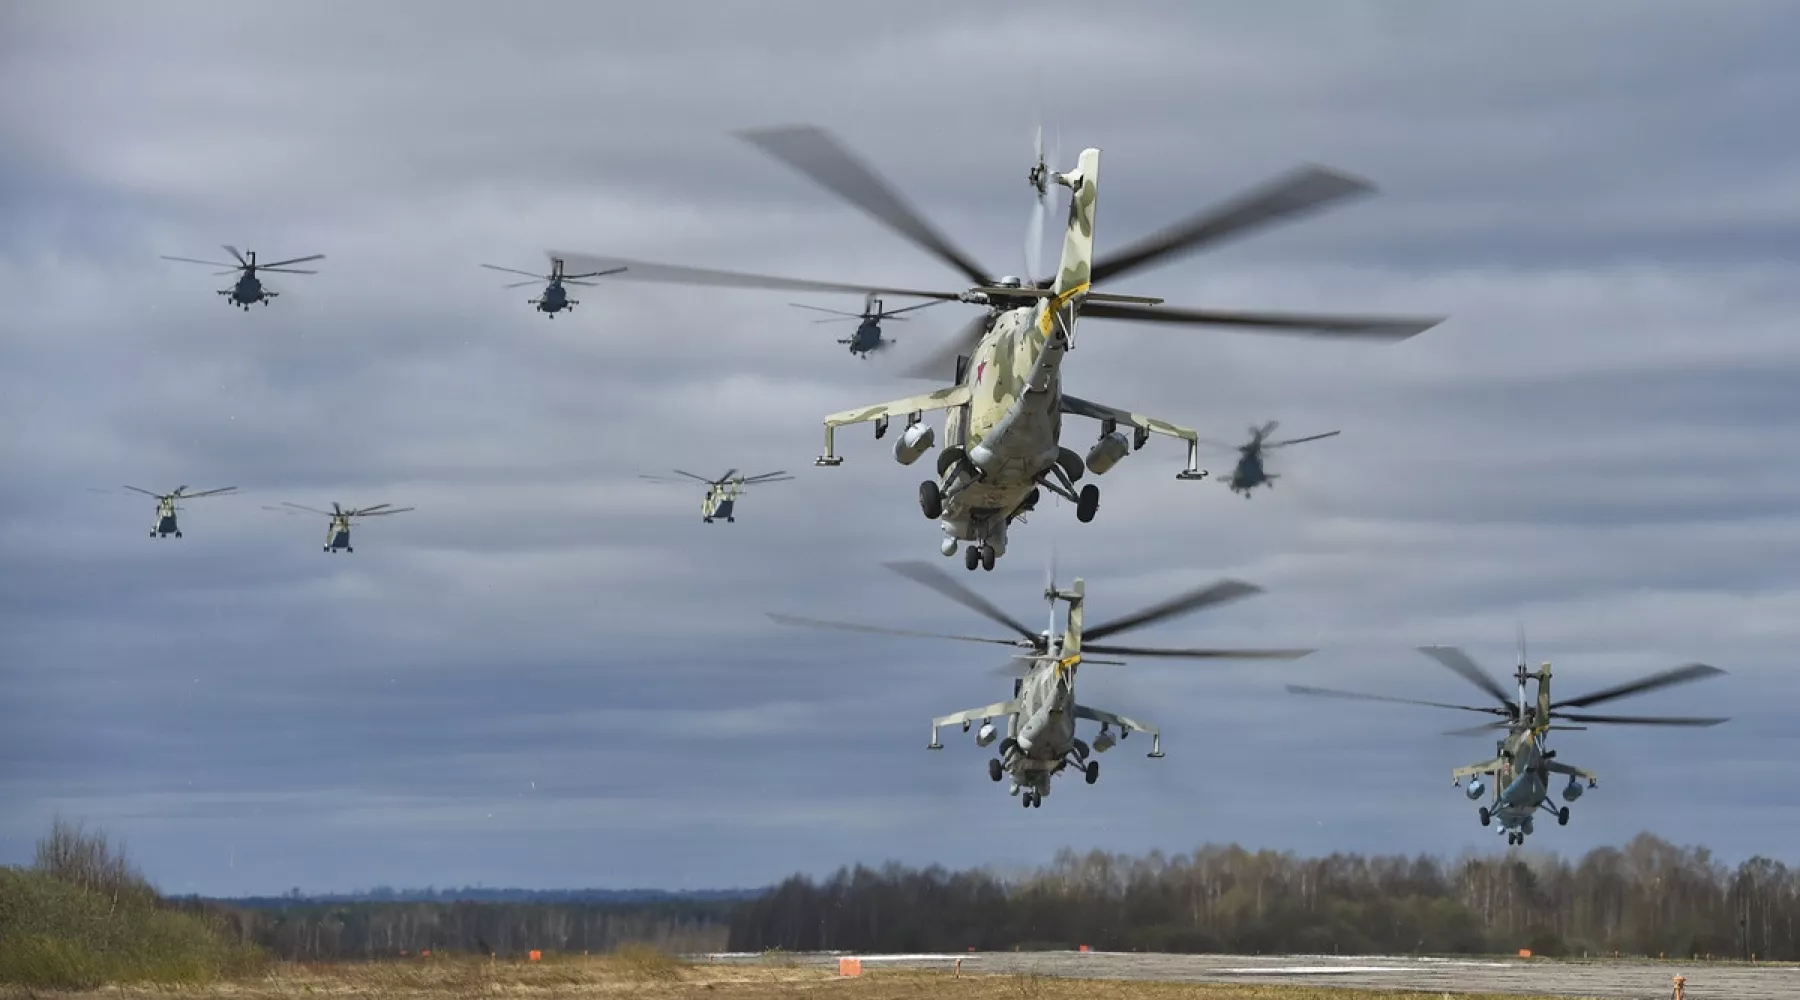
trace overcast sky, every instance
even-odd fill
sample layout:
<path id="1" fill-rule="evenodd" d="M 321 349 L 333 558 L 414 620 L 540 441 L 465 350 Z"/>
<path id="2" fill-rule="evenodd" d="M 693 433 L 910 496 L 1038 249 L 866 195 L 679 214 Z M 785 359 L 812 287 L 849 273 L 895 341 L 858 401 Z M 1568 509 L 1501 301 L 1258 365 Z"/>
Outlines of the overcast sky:
<path id="1" fill-rule="evenodd" d="M 1559 733 L 1562 758 L 1602 773 L 1567 829 L 1541 825 L 1532 846 L 1574 853 L 1648 830 L 1736 861 L 1760 852 L 1798 862 L 1800 471 L 1791 429 L 1800 410 L 1800 137 L 1800 10 L 1772 3 L 1238 4 L 908 3 L 253 4 L 9 3 L 0 13 L 0 707 L 0 862 L 22 862 L 55 813 L 104 827 L 166 891 L 216 894 L 428 885 L 730 887 L 856 862 L 1028 865 L 1063 847 L 1180 851 L 1211 841 L 1307 852 L 1502 851 L 1448 772 L 1492 755 L 1488 739 L 1436 735 L 1475 719 L 1436 710 L 1292 698 L 1284 683 L 1334 685 L 1457 702 L 1479 696 L 1412 647 L 1455 643 L 1504 676 L 1520 622 L 1565 695 L 1696 660 L 1730 675 L 1616 705 L 1622 711 L 1733 716 L 1714 730 Z M 1066 154 L 1101 147 L 1100 252 L 1307 161 L 1370 177 L 1380 194 L 1117 282 L 1177 305 L 1443 314 L 1449 322 L 1397 347 L 1086 321 L 1064 370 L 1069 391 L 1236 439 L 1260 421 L 1343 436 L 1281 453 L 1279 486 L 1246 502 L 1215 482 L 1176 482 L 1182 447 L 1160 438 L 1107 475 L 1096 521 L 1046 502 L 993 573 L 968 579 L 914 501 L 917 480 L 864 425 L 839 435 L 840 468 L 815 469 L 823 414 L 930 389 L 896 374 L 968 318 L 960 304 L 917 313 L 889 357 L 857 361 L 788 300 L 851 309 L 854 298 L 606 281 L 553 321 L 478 263 L 543 269 L 547 247 L 816 278 L 959 289 L 959 276 L 729 133 L 798 121 L 829 127 L 883 170 L 954 240 L 998 274 L 1021 270 L 1034 123 Z M 1298 663 L 1094 665 L 1081 675 L 1083 701 L 1160 724 L 1166 760 L 1135 739 L 1110 752 L 1096 787 L 1065 774 L 1040 810 L 1022 811 L 960 731 L 927 752 L 929 718 L 1007 695 L 981 646 L 781 628 L 764 611 L 977 633 L 986 622 L 881 568 L 888 559 L 932 559 L 1031 622 L 1052 548 L 1063 575 L 1085 576 L 1094 621 L 1222 576 L 1256 582 L 1268 593 L 1132 637 L 1146 643 L 1317 646 Z M 157 255 L 215 258 L 223 242 L 279 258 L 324 252 L 319 274 L 270 280 L 282 297 L 245 315 L 213 293 L 225 280 Z M 700 491 L 638 480 L 672 468 L 798 475 L 747 494 L 735 525 L 700 523 Z M 416 506 L 358 529 L 355 555 L 321 553 L 322 520 L 262 509 L 280 503 Z M 121 485 L 240 489 L 186 505 L 182 540 L 146 538 L 155 504 Z M 1096 425 L 1070 419 L 1066 444 L 1085 451 Z"/>

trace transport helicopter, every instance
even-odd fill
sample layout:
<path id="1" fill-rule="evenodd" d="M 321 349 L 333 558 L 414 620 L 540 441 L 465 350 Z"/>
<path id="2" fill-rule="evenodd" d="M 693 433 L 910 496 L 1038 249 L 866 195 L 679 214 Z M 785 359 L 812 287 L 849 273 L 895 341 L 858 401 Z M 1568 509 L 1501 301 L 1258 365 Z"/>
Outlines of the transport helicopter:
<path id="1" fill-rule="evenodd" d="M 572 275 L 564 274 L 564 260 L 552 258 L 552 272 L 548 275 L 540 276 L 528 272 L 486 264 L 481 267 L 502 272 L 528 276 L 532 280 L 501 286 L 508 289 L 517 288 L 542 282 L 547 282 L 540 297 L 526 301 L 552 319 L 558 311 L 572 311 L 579 301 L 568 297 L 564 285 L 575 285 L 585 287 L 594 287 L 594 283 L 579 279 L 584 279 L 614 274 L 624 271 L 624 267 Z"/>
<path id="2" fill-rule="evenodd" d="M 184 484 L 168 494 L 160 494 L 126 484 L 123 488 L 152 497 L 157 500 L 157 515 L 149 534 L 154 538 L 166 537 L 172 534 L 178 538 L 182 537 L 176 513 L 182 509 L 178 501 L 231 493 L 236 491 L 236 486 L 190 493 Z"/>
<path id="3" fill-rule="evenodd" d="M 264 286 L 258 276 L 262 273 L 317 274 L 314 270 L 293 269 L 288 265 L 324 259 L 324 255 L 318 254 L 259 265 L 254 250 L 241 253 L 231 245 L 222 245 L 237 260 L 236 264 L 200 260 L 182 257 L 162 256 L 161 259 L 226 268 L 218 275 L 239 274 L 232 288 L 219 290 L 217 294 L 227 297 L 229 302 L 247 312 L 251 304 L 260 302 L 266 307 L 272 298 L 281 294 Z"/>
<path id="4" fill-rule="evenodd" d="M 680 484 L 692 479 L 709 487 L 702 503 L 703 523 L 711 523 L 721 516 L 729 523 L 735 523 L 735 505 L 747 486 L 790 480 L 795 477 L 779 471 L 748 477 L 737 475 L 737 469 L 732 469 L 717 479 L 711 480 L 680 470 L 671 470 L 686 479 L 676 479 L 662 476 L 640 475 L 642 479 L 655 482 Z"/>
<path id="5" fill-rule="evenodd" d="M 282 506 L 329 518 L 330 523 L 322 551 L 331 554 L 340 549 L 353 554 L 355 550 L 351 543 L 351 523 L 355 519 L 390 515 L 415 510 L 416 508 L 394 508 L 389 504 L 381 504 L 365 508 L 346 508 L 334 501 L 330 512 L 283 501 Z"/>
<path id="6" fill-rule="evenodd" d="M 1342 432 L 1337 430 L 1309 436 L 1266 443 L 1266 439 L 1280 424 L 1276 421 L 1270 421 L 1262 426 L 1248 428 L 1252 438 L 1244 445 L 1234 446 L 1203 440 L 1202 443 L 1217 448 L 1236 451 L 1239 456 L 1229 478 L 1225 480 L 1230 489 L 1248 499 L 1252 491 L 1259 486 L 1273 487 L 1273 481 L 1281 477 L 1266 471 L 1264 454 L 1270 450 L 1336 436 Z"/>
<path id="7" fill-rule="evenodd" d="M 866 296 L 863 311 L 857 314 L 797 303 L 789 303 L 796 308 L 835 314 L 835 318 L 815 320 L 814 323 L 832 323 L 852 319 L 859 320 L 857 328 L 849 337 L 836 341 L 848 346 L 851 354 L 866 360 L 869 354 L 891 346 L 895 341 L 883 338 L 880 325 L 884 320 L 901 320 L 901 314 L 942 304 L 940 299 L 885 312 L 881 299 L 871 292 Z"/>
<path id="8" fill-rule="evenodd" d="M 936 462 L 936 477 L 919 484 L 920 512 L 940 525 L 940 551 L 948 558 L 966 541 L 965 567 L 990 569 L 1007 548 L 1009 525 L 1036 506 L 1044 489 L 1073 502 L 1078 522 L 1090 522 L 1099 508 L 1099 488 L 1074 485 L 1088 471 L 1100 476 L 1157 433 L 1188 443 L 1188 462 L 1177 479 L 1202 480 L 1195 430 L 1062 392 L 1060 366 L 1074 344 L 1078 316 L 1390 341 L 1406 339 L 1438 324 L 1441 319 L 1314 315 L 1157 307 L 1163 299 L 1098 291 L 1094 286 L 1339 199 L 1373 190 L 1366 181 L 1312 166 L 1096 259 L 1094 229 L 1100 150 L 1083 149 L 1073 170 L 1054 173 L 1041 156 L 1027 179 L 1039 196 L 1057 184 L 1071 192 L 1061 259 L 1054 278 L 1038 279 L 1030 245 L 1026 264 L 1034 279 L 994 276 L 948 242 L 888 185 L 822 130 L 803 126 L 756 130 L 741 134 L 753 144 L 834 192 L 962 273 L 972 284 L 964 291 L 939 291 L 782 278 L 551 250 L 550 254 L 584 268 L 629 267 L 627 280 L 821 292 L 851 292 L 964 302 L 984 310 L 941 350 L 907 373 L 954 383 L 928 393 L 831 414 L 824 419 L 825 448 L 815 465 L 838 466 L 833 431 L 843 425 L 872 421 L 879 439 L 895 415 L 907 421 L 893 452 L 897 461 L 909 466 L 934 445 L 935 431 L 921 420 L 926 411 L 946 410 L 945 448 Z M 1101 436 L 1084 457 L 1059 443 L 1065 414 L 1099 420 Z"/>

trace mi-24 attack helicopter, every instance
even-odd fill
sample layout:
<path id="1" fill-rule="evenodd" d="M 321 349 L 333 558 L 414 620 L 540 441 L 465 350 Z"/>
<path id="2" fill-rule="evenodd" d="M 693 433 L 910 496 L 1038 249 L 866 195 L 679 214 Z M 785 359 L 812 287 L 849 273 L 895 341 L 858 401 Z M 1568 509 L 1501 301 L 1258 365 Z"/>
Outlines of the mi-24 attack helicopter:
<path id="1" fill-rule="evenodd" d="M 415 510 L 411 507 L 394 508 L 389 504 L 381 504 L 365 508 L 346 508 L 334 501 L 330 512 L 283 501 L 282 506 L 330 518 L 330 523 L 322 551 L 329 554 L 341 549 L 349 553 L 355 553 L 351 541 L 351 523 L 354 519 L 389 515 Z"/>
<path id="2" fill-rule="evenodd" d="M 190 493 L 184 484 L 168 494 L 160 494 L 125 484 L 126 489 L 152 497 L 157 500 L 157 512 L 155 521 L 149 533 L 152 538 L 172 536 L 183 538 L 178 522 L 177 513 L 181 508 L 178 501 L 231 493 L 236 490 L 236 486 Z"/>
<path id="3" fill-rule="evenodd" d="M 565 310 L 572 311 L 579 301 L 568 297 L 564 284 L 588 287 L 594 287 L 593 283 L 581 279 L 610 275 L 625 271 L 622 267 L 572 275 L 564 273 L 564 261 L 553 257 L 551 274 L 547 275 L 535 275 L 529 272 L 486 264 L 482 267 L 502 272 L 528 276 L 531 280 L 502 286 L 509 289 L 546 282 L 545 287 L 539 298 L 526 301 L 552 319 L 557 312 Z"/>
<path id="4" fill-rule="evenodd" d="M 1393 341 L 1410 337 L 1440 323 L 1440 319 L 1307 315 L 1155 307 L 1162 299 L 1095 291 L 1094 287 L 1272 222 L 1372 189 L 1365 181 L 1318 167 L 1307 168 L 1099 258 L 1094 257 L 1094 229 L 1100 150 L 1083 149 L 1073 170 L 1054 173 L 1042 157 L 1027 177 L 1040 207 L 1053 182 L 1071 192 L 1061 258 L 1054 278 L 1037 279 L 1037 247 L 1027 238 L 1026 267 L 1031 280 L 994 276 L 956 248 L 888 185 L 823 131 L 809 127 L 783 127 L 742 133 L 748 141 L 855 205 L 963 274 L 972 284 L 964 291 L 938 291 L 791 279 L 561 252 L 551 253 L 587 269 L 626 266 L 628 280 L 829 292 L 856 292 L 970 303 L 984 308 L 951 342 L 906 374 L 954 382 L 933 392 L 832 414 L 825 418 L 825 448 L 816 465 L 839 466 L 832 435 L 838 426 L 872 421 L 879 439 L 895 415 L 907 420 L 894 451 L 896 460 L 909 466 L 934 445 L 934 429 L 921 421 L 924 411 L 945 410 L 945 449 L 937 459 L 936 476 L 918 486 L 919 509 L 942 529 L 941 553 L 952 557 L 963 542 L 965 567 L 990 569 L 1006 549 L 1009 524 L 1035 507 L 1045 489 L 1074 503 L 1078 521 L 1091 522 L 1099 506 L 1099 488 L 1075 485 L 1087 471 L 1102 475 L 1156 432 L 1188 442 L 1188 460 L 1178 479 L 1201 480 L 1196 431 L 1137 413 L 1063 393 L 1059 368 L 1073 345 L 1078 316 Z M 1066 413 L 1100 421 L 1100 438 L 1084 456 L 1059 444 Z"/>
<path id="5" fill-rule="evenodd" d="M 1492 696 L 1497 706 L 1469 706 L 1292 685 L 1287 686 L 1289 693 L 1420 705 L 1500 715 L 1502 720 L 1448 734 L 1467 735 L 1502 730 L 1494 759 L 1452 770 L 1453 783 L 1460 786 L 1467 779 L 1466 797 L 1478 802 L 1488 790 L 1482 777 L 1493 781 L 1491 804 L 1480 807 L 1477 818 L 1484 827 L 1496 823 L 1511 845 L 1520 845 L 1534 830 L 1534 816 L 1541 809 L 1566 826 L 1570 818 L 1569 806 L 1555 807 L 1550 798 L 1551 774 L 1564 775 L 1569 779 L 1560 793 L 1565 802 L 1574 803 L 1583 793 L 1582 779 L 1588 788 L 1597 787 L 1597 776 L 1590 770 L 1562 763 L 1546 745 L 1548 731 L 1581 731 L 1591 725 L 1606 724 L 1705 727 L 1729 721 L 1723 718 L 1605 715 L 1570 711 L 1724 673 L 1721 669 L 1696 662 L 1580 696 L 1556 701 L 1551 700 L 1551 664 L 1543 663 L 1535 674 L 1528 672 L 1522 644 L 1516 671 L 1516 701 L 1488 673 L 1457 647 L 1423 646 L 1419 650 Z M 1526 681 L 1536 679 L 1536 703 L 1527 701 Z"/>
<path id="6" fill-rule="evenodd" d="M 720 516 L 730 523 L 735 523 L 735 504 L 747 486 L 790 480 L 795 478 L 782 470 L 748 477 L 738 475 L 736 469 L 731 469 L 721 477 L 711 480 L 680 470 L 672 470 L 685 479 L 660 476 L 640 475 L 642 479 L 657 482 L 682 484 L 689 480 L 700 482 L 708 487 L 702 505 L 703 523 L 711 523 Z"/>
<path id="7" fill-rule="evenodd" d="M 1156 726 L 1076 702 L 1076 672 L 1082 663 L 1121 665 L 1125 661 L 1093 658 L 1086 654 L 1205 660 L 1234 659 L 1294 660 L 1313 651 L 1304 649 L 1182 649 L 1111 644 L 1096 641 L 1261 592 L 1257 586 L 1229 579 L 1194 589 L 1139 611 L 1084 628 L 1085 582 L 1077 577 L 1066 591 L 1057 587 L 1053 568 L 1048 575 L 1043 596 L 1050 604 L 1048 629 L 1036 632 L 929 564 L 918 562 L 885 563 L 894 571 L 937 592 L 1016 633 L 1019 638 L 991 638 L 938 634 L 774 614 L 768 616 L 780 624 L 946 639 L 1020 647 L 1026 651 L 1001 671 L 1015 676 L 1011 699 L 934 718 L 929 749 L 940 749 L 939 728 L 959 724 L 965 733 L 979 719 L 976 744 L 985 748 L 1000 737 L 993 719 L 1006 718 L 1006 734 L 988 765 L 988 777 L 996 783 L 1011 775 L 1010 792 L 1028 808 L 1039 807 L 1053 777 L 1072 767 L 1092 785 L 1099 777 L 1099 762 L 1089 758 L 1114 746 L 1113 726 L 1122 740 L 1132 731 L 1148 732 L 1152 736 L 1151 759 L 1164 757 Z M 1092 746 L 1076 736 L 1078 719 L 1101 725 Z M 1057 633 L 1057 602 L 1068 604 L 1065 629 Z"/>
<path id="8" fill-rule="evenodd" d="M 851 354 L 866 360 L 869 354 L 892 345 L 895 341 L 883 338 L 880 325 L 884 320 L 902 320 L 901 314 L 941 304 L 941 299 L 892 310 L 884 310 L 882 300 L 873 293 L 868 293 L 861 313 L 853 313 L 796 303 L 790 303 L 792 307 L 834 314 L 835 318 L 815 320 L 814 323 L 830 323 L 853 319 L 859 321 L 856 330 L 848 337 L 836 341 L 848 346 Z"/>
<path id="9" fill-rule="evenodd" d="M 1247 444 L 1233 446 L 1205 440 L 1201 442 L 1210 446 L 1237 452 L 1239 456 L 1229 478 L 1225 480 L 1230 489 L 1248 499 L 1252 491 L 1259 486 L 1273 487 L 1273 481 L 1281 477 L 1266 471 L 1264 454 L 1270 450 L 1336 436 L 1342 432 L 1336 430 L 1314 435 L 1271 442 L 1265 440 L 1280 424 L 1276 421 L 1270 421 L 1262 426 L 1248 428 L 1252 438 Z"/>
<path id="10" fill-rule="evenodd" d="M 312 270 L 293 269 L 288 265 L 324 259 L 324 255 L 318 254 L 259 265 L 254 250 L 242 253 L 230 245 L 223 245 L 225 249 L 236 259 L 237 263 L 212 262 L 182 257 L 162 256 L 166 260 L 194 263 L 224 268 L 218 275 L 239 274 L 232 288 L 219 290 L 218 294 L 227 297 L 230 303 L 248 311 L 250 305 L 260 301 L 267 307 L 269 300 L 281 294 L 265 287 L 258 277 L 258 273 L 317 274 Z"/>

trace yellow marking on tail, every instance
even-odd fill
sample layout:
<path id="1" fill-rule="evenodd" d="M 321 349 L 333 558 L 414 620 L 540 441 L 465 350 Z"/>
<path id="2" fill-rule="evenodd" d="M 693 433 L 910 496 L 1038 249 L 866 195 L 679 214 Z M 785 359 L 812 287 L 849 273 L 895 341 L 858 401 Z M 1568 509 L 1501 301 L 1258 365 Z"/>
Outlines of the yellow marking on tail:
<path id="1" fill-rule="evenodd" d="M 1041 335 L 1047 338 L 1050 333 L 1054 316 L 1066 304 L 1075 297 L 1086 293 L 1091 286 L 1091 282 L 1085 282 L 1065 291 L 1054 297 L 1041 315 L 1039 323 Z"/>

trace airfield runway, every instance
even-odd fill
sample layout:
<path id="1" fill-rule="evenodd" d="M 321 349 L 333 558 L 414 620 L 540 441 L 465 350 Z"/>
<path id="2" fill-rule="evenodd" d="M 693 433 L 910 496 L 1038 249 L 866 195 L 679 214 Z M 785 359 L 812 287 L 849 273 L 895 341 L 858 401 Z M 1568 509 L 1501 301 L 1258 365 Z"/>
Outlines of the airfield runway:
<path id="1" fill-rule="evenodd" d="M 961 957 L 963 972 L 982 974 L 1034 974 L 1078 978 L 1224 983 L 1263 983 L 1412 990 L 1451 993 L 1511 993 L 1661 1000 L 1671 997 L 1673 975 L 1686 976 L 1685 996 L 1693 1000 L 1794 1000 L 1800 996 L 1800 967 L 1666 963 L 1628 960 L 1580 962 L 1492 958 L 1449 959 L 1376 956 L 1239 956 L 1080 952 L 988 952 L 963 954 L 860 955 L 865 973 L 888 968 L 948 970 Z M 810 954 L 795 956 L 801 964 L 835 967 L 840 954 Z M 759 954 L 722 954 L 709 957 L 713 962 L 758 962 Z"/>

